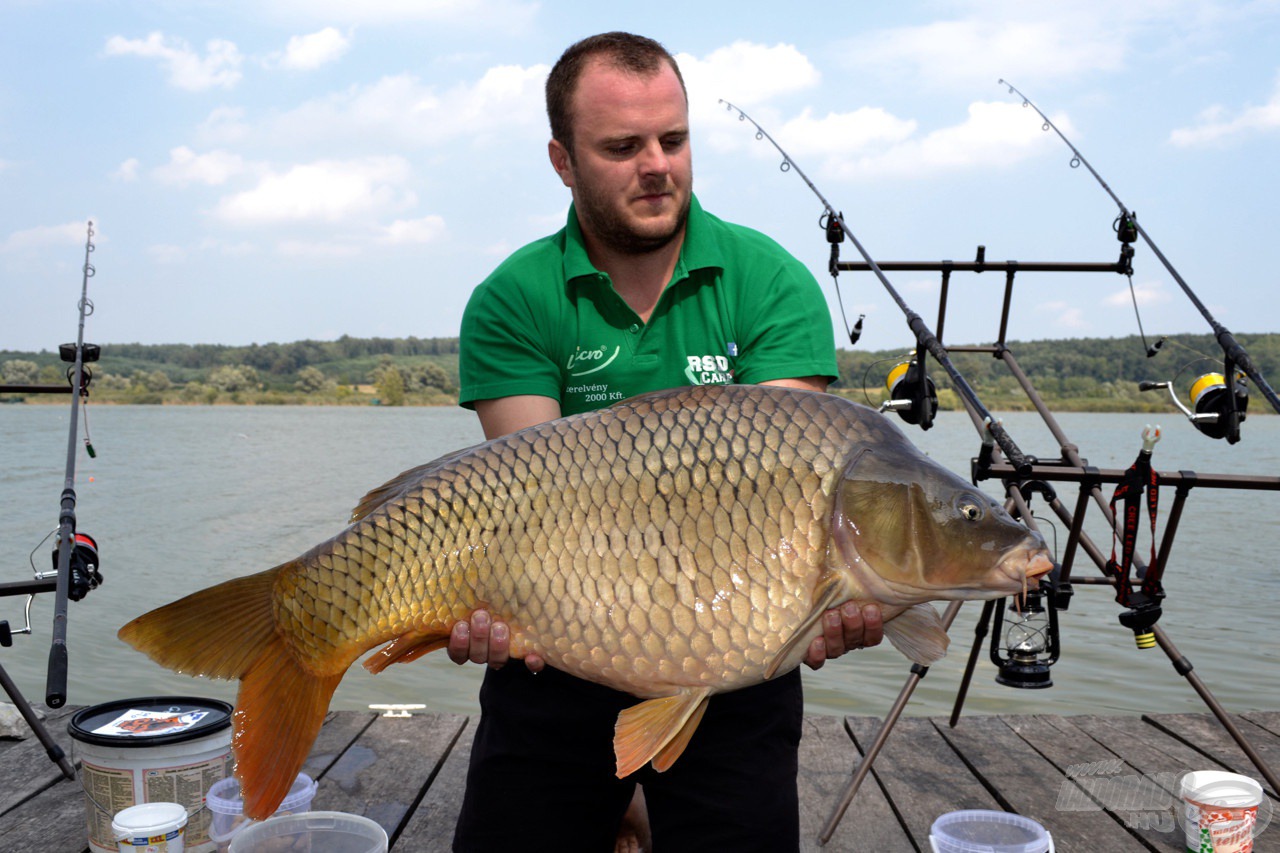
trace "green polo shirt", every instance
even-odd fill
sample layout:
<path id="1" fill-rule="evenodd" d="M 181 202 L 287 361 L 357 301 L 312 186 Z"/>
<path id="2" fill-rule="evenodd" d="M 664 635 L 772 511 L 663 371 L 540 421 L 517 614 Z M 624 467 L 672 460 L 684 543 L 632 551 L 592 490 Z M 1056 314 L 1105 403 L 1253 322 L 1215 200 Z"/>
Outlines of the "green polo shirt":
<path id="1" fill-rule="evenodd" d="M 589 261 L 575 212 L 571 206 L 565 229 L 517 250 L 474 290 L 464 314 L 460 336 L 460 403 L 473 409 L 475 401 L 517 395 L 538 395 L 557 399 L 564 415 L 600 408 L 640 393 L 685 385 L 744 383 L 817 375 L 836 378 L 833 326 L 818 283 L 806 268 L 778 244 L 758 231 L 725 222 L 702 210 L 695 196 L 691 202 L 684 243 L 672 276 L 646 324 L 616 292 L 609 277 Z"/>

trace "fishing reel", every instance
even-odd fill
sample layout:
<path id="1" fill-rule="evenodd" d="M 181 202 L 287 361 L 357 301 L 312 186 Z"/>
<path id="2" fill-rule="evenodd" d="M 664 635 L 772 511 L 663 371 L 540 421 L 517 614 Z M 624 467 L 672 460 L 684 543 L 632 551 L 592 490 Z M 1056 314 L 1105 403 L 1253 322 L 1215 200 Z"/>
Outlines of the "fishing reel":
<path id="1" fill-rule="evenodd" d="M 914 357 L 899 363 L 887 374 L 885 386 L 890 398 L 881 404 L 879 411 L 894 411 L 906 422 L 927 430 L 931 427 L 938 408 L 937 388 L 925 371 L 918 358 Z"/>
<path id="2" fill-rule="evenodd" d="M 80 601 L 91 591 L 103 583 L 103 577 L 101 573 L 96 540 L 87 534 L 75 533 L 73 537 L 72 549 L 69 561 L 70 570 L 68 592 L 68 598 L 73 601 Z M 59 558 L 59 548 L 55 547 L 51 555 L 55 574 L 58 566 Z"/>
<path id="3" fill-rule="evenodd" d="M 1245 420 L 1248 401 L 1248 393 L 1245 376 L 1229 368 L 1226 373 L 1212 372 L 1202 374 L 1189 387 L 1190 409 L 1178 397 L 1172 381 L 1143 381 L 1138 384 L 1141 391 L 1167 389 L 1174 404 L 1202 434 L 1215 439 L 1226 438 L 1231 445 L 1239 441 L 1239 424 Z"/>

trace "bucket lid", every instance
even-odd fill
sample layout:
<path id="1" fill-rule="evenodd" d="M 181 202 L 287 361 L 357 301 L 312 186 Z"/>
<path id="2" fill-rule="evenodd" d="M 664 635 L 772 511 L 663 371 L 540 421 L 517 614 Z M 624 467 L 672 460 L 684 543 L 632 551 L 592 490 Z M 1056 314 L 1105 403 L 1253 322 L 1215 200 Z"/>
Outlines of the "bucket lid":
<path id="1" fill-rule="evenodd" d="M 233 705 L 219 700 L 178 696 L 163 696 L 119 700 L 83 709 L 73 715 L 68 725 L 68 732 L 73 738 L 82 742 L 113 747 L 147 747 L 191 741 L 230 727 Z"/>
<path id="2" fill-rule="evenodd" d="M 169 802 L 151 802 L 128 807 L 117 813 L 112 820 L 113 831 L 120 837 L 127 837 L 135 834 L 148 835 L 176 830 L 187 823 L 188 816 L 186 808 L 181 804 Z"/>
<path id="3" fill-rule="evenodd" d="M 1207 770 L 1188 772 L 1181 780 L 1181 797 L 1206 805 L 1233 808 L 1248 807 L 1258 805 L 1262 799 L 1262 786 L 1255 780 L 1247 776 L 1228 772 Z"/>
<path id="4" fill-rule="evenodd" d="M 1048 832 L 1038 822 L 1016 814 L 991 810 L 963 810 L 945 814 L 936 819 L 931 828 L 931 835 L 938 853 L 1045 853 L 1051 849 Z"/>

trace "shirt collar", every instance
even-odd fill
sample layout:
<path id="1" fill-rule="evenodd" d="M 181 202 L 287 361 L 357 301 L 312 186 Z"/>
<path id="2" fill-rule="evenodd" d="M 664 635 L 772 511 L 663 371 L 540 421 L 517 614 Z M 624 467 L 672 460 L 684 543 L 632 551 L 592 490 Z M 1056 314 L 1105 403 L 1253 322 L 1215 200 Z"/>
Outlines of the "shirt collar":
<path id="1" fill-rule="evenodd" d="M 711 217 L 702 210 L 696 195 L 692 195 L 684 240 L 673 276 L 673 282 L 686 278 L 692 271 L 709 268 L 723 269 L 723 254 L 709 221 Z M 571 203 L 565 229 L 564 271 L 567 280 L 583 277 L 597 277 L 603 275 L 590 261 L 585 246 L 582 232 L 577 219 L 575 207 Z"/>

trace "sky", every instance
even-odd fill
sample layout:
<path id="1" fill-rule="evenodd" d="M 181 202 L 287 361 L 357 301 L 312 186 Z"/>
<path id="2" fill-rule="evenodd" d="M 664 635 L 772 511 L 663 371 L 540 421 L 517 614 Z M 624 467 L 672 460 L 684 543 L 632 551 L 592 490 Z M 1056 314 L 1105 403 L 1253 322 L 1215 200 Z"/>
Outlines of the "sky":
<path id="1" fill-rule="evenodd" d="M 970 260 L 982 244 L 988 260 L 1112 262 L 1120 250 L 1111 226 L 1119 209 L 1054 133 L 997 79 L 1006 78 L 1049 115 L 1116 193 L 1220 323 L 1236 333 L 1280 331 L 1280 282 L 1275 263 L 1280 137 L 1280 1 L 1006 2 L 1000 0 L 894 3 L 653 2 L 621 6 L 576 0 L 225 0 L 0 1 L 0 350 L 51 350 L 75 337 L 88 221 L 95 231 L 86 340 L 99 343 L 262 343 L 342 337 L 453 337 L 471 290 L 510 252 L 563 226 L 570 198 L 549 164 L 542 87 L 549 67 L 568 44 L 593 33 L 621 28 L 656 38 L 678 57 L 689 91 L 695 191 L 706 210 L 773 236 L 813 271 L 829 300 L 838 343 L 844 337 L 817 197 L 722 99 L 746 111 L 791 155 L 876 260 Z M 1008 332 L 1012 340 L 1128 335 L 1138 332 L 1135 297 L 1147 337 L 1210 328 L 1146 244 L 1138 244 L 1132 286 L 1120 275 L 1019 274 Z M 1004 275 L 954 275 L 944 337 L 951 344 L 990 342 L 997 336 Z M 849 323 L 866 314 L 860 349 L 909 349 L 914 342 L 902 313 L 871 275 L 845 273 L 839 289 Z M 895 272 L 889 281 L 930 327 L 937 327 L 938 276 Z"/>

